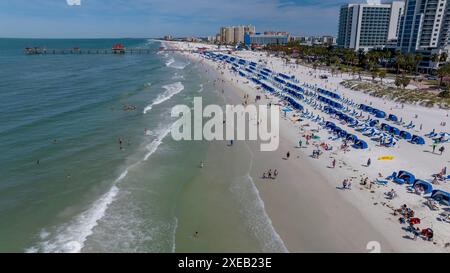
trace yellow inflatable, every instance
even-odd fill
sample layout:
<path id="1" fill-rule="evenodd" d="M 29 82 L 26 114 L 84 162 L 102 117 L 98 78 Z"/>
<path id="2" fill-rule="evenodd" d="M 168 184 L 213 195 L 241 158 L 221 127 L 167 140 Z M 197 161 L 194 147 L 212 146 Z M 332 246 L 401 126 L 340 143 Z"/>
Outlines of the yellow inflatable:
<path id="1" fill-rule="evenodd" d="M 381 156 L 377 159 L 380 160 L 393 160 L 394 158 L 394 156 Z"/>

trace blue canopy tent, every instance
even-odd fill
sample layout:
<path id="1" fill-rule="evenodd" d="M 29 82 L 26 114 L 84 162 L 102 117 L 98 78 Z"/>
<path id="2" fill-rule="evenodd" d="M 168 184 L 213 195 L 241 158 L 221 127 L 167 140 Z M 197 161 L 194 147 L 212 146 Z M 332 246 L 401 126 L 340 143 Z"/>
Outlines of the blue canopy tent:
<path id="1" fill-rule="evenodd" d="M 344 130 L 343 130 L 339 132 L 339 136 L 343 138 L 347 138 L 345 137 L 349 134 Z"/>
<path id="2" fill-rule="evenodd" d="M 379 120 L 372 120 L 369 122 L 369 126 L 372 127 L 373 127 L 379 124 Z"/>
<path id="3" fill-rule="evenodd" d="M 347 140 L 352 141 L 354 142 L 358 140 L 358 137 L 356 135 L 352 134 L 347 134 L 346 139 Z"/>
<path id="4" fill-rule="evenodd" d="M 357 140 L 356 140 L 353 146 L 354 148 L 359 149 L 366 149 L 368 148 L 368 144 L 364 141 L 359 139 Z"/>
<path id="5" fill-rule="evenodd" d="M 410 185 L 414 183 L 415 179 L 415 177 L 412 173 L 402 170 L 401 170 L 396 177 L 393 178 L 393 181 L 399 184 L 405 184 L 405 183 Z"/>
<path id="6" fill-rule="evenodd" d="M 334 129 L 336 126 L 333 122 L 329 121 L 327 121 L 325 125 L 326 128 Z"/>
<path id="7" fill-rule="evenodd" d="M 390 127 L 389 129 L 389 133 L 393 134 L 394 135 L 400 135 L 400 130 L 398 128 L 394 127 Z"/>
<path id="8" fill-rule="evenodd" d="M 414 144 L 422 145 L 426 143 L 425 142 L 424 138 L 421 137 L 416 135 L 413 135 L 410 142 Z"/>
<path id="9" fill-rule="evenodd" d="M 377 118 L 384 118 L 386 117 L 386 113 L 383 111 L 376 109 L 375 109 L 373 113 L 374 113 Z"/>
<path id="10" fill-rule="evenodd" d="M 440 190 L 433 190 L 431 196 L 431 198 L 435 199 L 435 200 L 448 206 L 449 204 L 450 206 L 450 193 Z"/>
<path id="11" fill-rule="evenodd" d="M 425 194 L 431 193 L 433 190 L 432 184 L 426 181 L 418 179 L 416 179 L 413 184 L 412 187 L 414 188 L 419 187 L 419 186 L 423 188 Z"/>
<path id="12" fill-rule="evenodd" d="M 381 125 L 381 129 L 385 131 L 389 131 L 391 127 L 391 126 L 385 123 L 382 123 Z"/>
<path id="13" fill-rule="evenodd" d="M 394 121 L 392 122 L 397 122 L 398 120 L 397 116 L 393 115 L 394 114 L 389 114 L 388 119 L 389 120 Z"/>
<path id="14" fill-rule="evenodd" d="M 400 137 L 407 140 L 410 140 L 412 137 L 411 133 L 410 133 L 406 131 L 400 131 Z"/>

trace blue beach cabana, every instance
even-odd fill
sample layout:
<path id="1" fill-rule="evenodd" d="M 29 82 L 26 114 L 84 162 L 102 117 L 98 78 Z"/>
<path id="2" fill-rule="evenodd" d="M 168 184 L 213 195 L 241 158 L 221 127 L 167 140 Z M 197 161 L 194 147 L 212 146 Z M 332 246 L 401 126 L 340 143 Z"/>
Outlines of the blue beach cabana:
<path id="1" fill-rule="evenodd" d="M 358 138 L 356 135 L 352 134 L 347 134 L 346 139 L 347 140 L 355 142 L 359 139 Z"/>
<path id="2" fill-rule="evenodd" d="M 405 184 L 405 183 L 410 185 L 414 183 L 415 179 L 416 180 L 414 175 L 408 171 L 400 170 L 397 176 L 393 178 L 393 181 L 399 184 Z"/>
<path id="3" fill-rule="evenodd" d="M 416 179 L 412 186 L 414 188 L 419 187 L 419 186 L 423 188 L 425 194 L 431 193 L 433 190 L 432 184 L 426 181 L 418 179 Z"/>
<path id="4" fill-rule="evenodd" d="M 373 113 L 374 113 L 377 118 L 384 118 L 386 117 L 386 113 L 383 111 L 376 109 L 375 109 Z"/>
<path id="5" fill-rule="evenodd" d="M 389 114 L 388 118 L 387 119 L 394 122 L 397 122 L 398 120 L 397 116 L 393 115 L 394 114 Z"/>
<path id="6" fill-rule="evenodd" d="M 431 196 L 431 198 L 435 199 L 435 200 L 448 206 L 449 204 L 450 206 L 450 193 L 440 190 L 433 190 Z"/>
<path id="7" fill-rule="evenodd" d="M 325 125 L 326 128 L 334 129 L 336 126 L 333 122 L 329 121 L 327 121 Z"/>
<path id="8" fill-rule="evenodd" d="M 411 133 L 410 133 L 406 131 L 400 131 L 400 137 L 407 140 L 410 140 L 412 137 Z"/>
<path id="9" fill-rule="evenodd" d="M 416 135 L 413 135 L 410 142 L 414 144 L 422 145 L 426 143 L 425 142 L 424 138 Z"/>
<path id="10" fill-rule="evenodd" d="M 356 149 L 366 149 L 368 148 L 368 144 L 364 141 L 359 139 L 357 140 L 356 140 L 353 146 Z"/>
<path id="11" fill-rule="evenodd" d="M 393 134 L 394 135 L 400 135 L 400 130 L 398 128 L 394 127 L 390 127 L 389 129 L 389 133 Z"/>

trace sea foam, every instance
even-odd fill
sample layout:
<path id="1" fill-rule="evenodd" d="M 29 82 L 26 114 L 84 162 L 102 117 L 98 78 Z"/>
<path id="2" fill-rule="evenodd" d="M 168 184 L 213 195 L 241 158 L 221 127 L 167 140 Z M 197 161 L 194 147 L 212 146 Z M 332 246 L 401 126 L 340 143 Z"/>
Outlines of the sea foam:
<path id="1" fill-rule="evenodd" d="M 47 232 L 45 229 L 41 230 L 40 237 L 43 241 L 32 247 L 25 249 L 25 252 L 32 253 L 40 252 L 49 253 L 79 253 L 83 249 L 86 239 L 93 234 L 93 230 L 97 226 L 99 221 L 104 217 L 109 205 L 114 201 L 119 191 L 118 185 L 128 174 L 131 169 L 144 161 L 147 161 L 152 154 L 156 151 L 162 142 L 162 140 L 170 133 L 173 124 L 163 129 L 158 131 L 157 136 L 150 144 L 146 146 L 148 151 L 143 159 L 127 167 L 114 181 L 112 186 L 109 191 L 104 194 L 98 199 L 87 209 L 74 218 L 67 224 L 65 224 L 57 228 L 55 234 L 51 239 L 45 240 L 51 236 L 51 233 Z M 175 227 L 177 223 L 175 220 Z"/>
<path id="2" fill-rule="evenodd" d="M 143 114 L 147 113 L 151 110 L 153 106 L 160 104 L 168 100 L 174 96 L 175 95 L 184 90 L 184 86 L 181 82 L 177 82 L 175 83 L 162 86 L 165 90 L 166 91 L 159 95 L 158 96 L 155 100 L 154 98 L 153 102 L 149 105 L 147 105 L 144 109 Z"/>

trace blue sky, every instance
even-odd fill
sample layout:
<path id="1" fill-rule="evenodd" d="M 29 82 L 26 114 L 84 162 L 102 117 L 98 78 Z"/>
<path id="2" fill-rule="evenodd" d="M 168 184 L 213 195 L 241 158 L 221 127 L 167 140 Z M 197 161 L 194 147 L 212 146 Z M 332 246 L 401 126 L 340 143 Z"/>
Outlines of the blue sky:
<path id="1" fill-rule="evenodd" d="M 348 0 L 81 0 L 81 6 L 71 6 L 67 4 L 67 0 L 0 0 L 0 37 L 46 37 L 50 38 L 129 37 L 158 37 L 168 34 L 176 36 L 203 36 L 216 34 L 221 25 L 255 24 L 257 31 L 271 30 L 288 31 L 293 34 L 329 34 L 336 35 L 337 29 L 339 6 L 348 2 Z"/>

